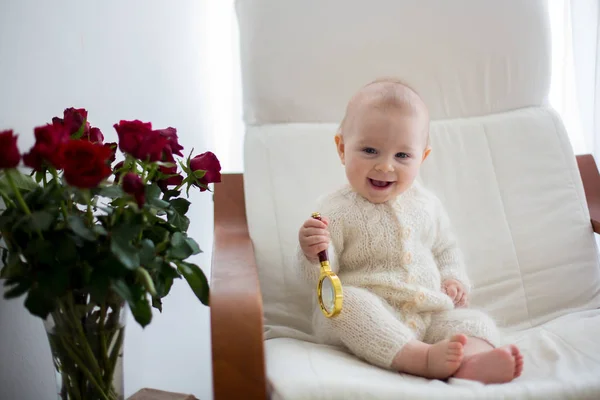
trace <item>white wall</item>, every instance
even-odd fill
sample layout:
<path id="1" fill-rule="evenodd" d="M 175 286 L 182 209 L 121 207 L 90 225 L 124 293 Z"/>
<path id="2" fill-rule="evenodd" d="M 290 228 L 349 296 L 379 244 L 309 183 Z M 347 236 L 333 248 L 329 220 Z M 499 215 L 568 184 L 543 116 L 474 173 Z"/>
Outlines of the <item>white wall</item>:
<path id="1" fill-rule="evenodd" d="M 216 39 L 207 37 L 207 4 L 213 0 L 180 0 L 176 2 L 141 0 L 66 1 L 2 0 L 0 4 L 0 129 L 13 128 L 20 134 L 19 141 L 22 150 L 28 149 L 33 143 L 32 127 L 46 122 L 69 106 L 88 108 L 90 122 L 102 129 L 108 140 L 117 141 L 112 125 L 120 119 L 139 119 L 152 122 L 157 127 L 173 126 L 178 129 L 182 143 L 188 151 L 194 146 L 196 152 L 214 149 L 212 135 L 219 125 L 211 115 L 211 96 L 219 95 L 219 87 L 210 81 L 210 72 L 215 70 L 215 60 L 211 60 L 205 51 Z M 163 314 L 156 313 L 152 324 L 143 331 L 130 317 L 125 342 L 125 389 L 128 396 L 143 386 L 192 393 L 202 400 L 212 399 L 210 359 L 209 311 L 197 301 L 185 283 L 179 281 L 164 303 Z M 0 400 L 38 400 L 55 399 L 53 369 L 48 346 L 41 322 L 24 311 L 23 299 L 8 301 L 0 298 Z M 194 260 L 208 273 L 212 241 L 212 204 L 210 194 L 193 193 L 190 232 L 205 252 Z"/>

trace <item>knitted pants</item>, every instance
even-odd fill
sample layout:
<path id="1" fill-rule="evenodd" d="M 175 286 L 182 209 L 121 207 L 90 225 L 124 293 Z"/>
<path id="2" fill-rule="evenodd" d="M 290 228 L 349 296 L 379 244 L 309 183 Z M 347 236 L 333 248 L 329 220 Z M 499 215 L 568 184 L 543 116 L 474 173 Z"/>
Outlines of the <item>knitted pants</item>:
<path id="1" fill-rule="evenodd" d="M 460 308 L 447 311 L 422 313 L 396 309 L 385 300 L 364 288 L 344 286 L 343 311 L 333 318 L 325 318 L 317 309 L 313 321 L 315 333 L 322 343 L 345 347 L 356 356 L 372 364 L 389 369 L 396 354 L 408 342 L 415 339 L 432 344 L 459 334 L 484 339 L 493 345 L 497 342 L 498 330 L 493 320 L 481 311 L 467 308 Z"/>

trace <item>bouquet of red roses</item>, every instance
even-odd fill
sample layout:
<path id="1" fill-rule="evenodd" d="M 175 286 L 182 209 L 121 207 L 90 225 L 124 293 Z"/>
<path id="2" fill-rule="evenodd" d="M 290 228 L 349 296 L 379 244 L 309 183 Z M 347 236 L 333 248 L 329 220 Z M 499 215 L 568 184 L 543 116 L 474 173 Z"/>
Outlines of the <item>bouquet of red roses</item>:
<path id="1" fill-rule="evenodd" d="M 0 207 L 0 253 L 3 266 L 0 275 L 6 285 L 5 298 L 13 298 L 26 294 L 25 305 L 28 310 L 45 321 L 56 364 L 63 376 L 61 391 L 63 398 L 90 398 L 115 399 L 122 395 L 112 384 L 115 367 L 120 358 L 124 319 L 121 310 L 126 303 L 139 324 L 145 326 L 152 320 L 151 306 L 161 310 L 161 299 L 169 293 L 174 280 L 183 277 L 203 304 L 208 305 L 208 281 L 200 268 L 186 259 L 200 252 L 198 244 L 186 233 L 190 222 L 186 215 L 191 203 L 180 195 L 184 185 L 188 193 L 193 186 L 204 192 L 211 183 L 220 182 L 220 163 L 211 151 L 185 159 L 175 128 L 153 129 L 151 124 L 137 120 L 120 122 L 114 125 L 119 143 L 104 143 L 103 133 L 88 122 L 86 110 L 70 108 L 64 111 L 63 118 L 53 117 L 52 122 L 34 129 L 35 145 L 23 155 L 17 149 L 17 136 L 10 130 L 0 132 L 0 194 L 5 208 Z M 21 161 L 32 173 L 24 173 L 19 168 Z M 123 159 L 117 163 L 117 150 L 122 151 Z"/>

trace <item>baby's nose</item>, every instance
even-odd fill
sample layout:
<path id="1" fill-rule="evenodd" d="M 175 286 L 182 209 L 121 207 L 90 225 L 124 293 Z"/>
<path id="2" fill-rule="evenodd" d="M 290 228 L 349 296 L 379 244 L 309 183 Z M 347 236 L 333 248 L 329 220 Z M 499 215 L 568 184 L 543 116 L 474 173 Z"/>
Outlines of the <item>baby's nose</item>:
<path id="1" fill-rule="evenodd" d="M 389 163 L 378 163 L 375 168 L 377 171 L 384 172 L 392 172 L 393 170 L 393 166 Z"/>

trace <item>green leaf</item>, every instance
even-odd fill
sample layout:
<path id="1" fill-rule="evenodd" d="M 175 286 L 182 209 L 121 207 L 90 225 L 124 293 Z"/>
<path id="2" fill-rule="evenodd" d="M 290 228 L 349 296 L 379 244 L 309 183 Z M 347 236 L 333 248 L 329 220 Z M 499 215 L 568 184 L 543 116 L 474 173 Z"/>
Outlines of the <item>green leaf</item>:
<path id="1" fill-rule="evenodd" d="M 178 269 L 187 281 L 190 287 L 198 299 L 205 305 L 209 306 L 209 285 L 206 277 L 203 272 L 199 267 L 194 264 L 185 262 L 177 262 Z"/>
<path id="2" fill-rule="evenodd" d="M 85 240 L 92 241 L 96 240 L 96 236 L 92 230 L 86 226 L 85 222 L 80 216 L 71 214 L 67 219 L 69 225 L 74 233 Z"/>
<path id="3" fill-rule="evenodd" d="M 2 254 L 1 259 L 2 266 L 7 264 L 8 256 L 8 249 L 4 248 L 5 247 L 0 247 L 0 250 Z"/>
<path id="4" fill-rule="evenodd" d="M 167 190 L 163 195 L 163 200 L 168 201 L 173 197 L 176 197 L 180 195 L 181 191 L 173 190 Z"/>
<path id="5" fill-rule="evenodd" d="M 122 280 L 118 280 L 114 282 L 113 282 L 111 286 L 111 289 L 116 293 L 124 300 L 128 302 L 130 304 L 134 302 L 133 296 L 130 289 L 129 288 L 126 283 Z"/>
<path id="6" fill-rule="evenodd" d="M 55 218 L 53 214 L 47 211 L 34 211 L 30 217 L 31 221 L 30 225 L 31 229 L 36 230 L 46 231 L 51 225 Z"/>
<path id="7" fill-rule="evenodd" d="M 58 243 L 55 243 L 56 258 L 60 263 L 70 264 L 74 263 L 77 258 L 77 248 L 75 243 L 71 235 L 60 235 L 57 239 Z"/>
<path id="8" fill-rule="evenodd" d="M 116 258 L 128 269 L 133 270 L 137 268 L 140 264 L 139 255 L 137 250 L 131 244 L 127 243 L 122 243 L 117 240 L 112 240 L 110 246 L 111 251 Z"/>
<path id="9" fill-rule="evenodd" d="M 156 308 L 157 309 L 161 312 L 162 312 L 162 303 L 161 299 L 157 297 L 153 297 L 152 300 L 152 307 Z"/>
<path id="10" fill-rule="evenodd" d="M 135 319 L 142 327 L 146 326 L 151 322 L 152 318 L 152 313 L 150 304 L 146 298 L 141 298 L 134 303 L 136 304 L 130 304 L 130 308 Z"/>
<path id="11" fill-rule="evenodd" d="M 107 236 L 108 234 L 108 233 L 105 228 L 101 225 L 96 225 L 98 224 L 94 225 L 93 226 L 92 231 L 96 234 L 100 236 Z"/>
<path id="12" fill-rule="evenodd" d="M 175 232 L 171 238 L 171 247 L 168 252 L 169 257 L 182 260 L 185 259 L 194 253 L 193 249 L 188 242 L 186 235 L 180 232 Z"/>
<path id="13" fill-rule="evenodd" d="M 159 187 L 156 183 L 154 183 L 146 187 L 146 193 L 145 191 L 146 199 L 147 201 L 159 198 L 160 194 L 162 193 Z"/>
<path id="14" fill-rule="evenodd" d="M 185 216 L 178 213 L 177 211 L 173 210 L 168 210 L 167 212 L 168 218 L 168 222 L 175 226 L 178 230 L 185 232 L 186 232 L 189 226 L 190 220 Z"/>
<path id="15" fill-rule="evenodd" d="M 15 184 L 18 189 L 23 192 L 27 192 L 32 191 L 40 187 L 36 182 L 35 182 L 31 176 L 23 174 L 17 171 L 17 172 L 12 173 L 12 177 Z M 5 193 L 14 194 L 14 193 L 5 175 L 0 176 L 0 190 Z"/>
<path id="16" fill-rule="evenodd" d="M 120 186 L 112 185 L 111 186 L 107 186 L 103 188 L 98 192 L 100 196 L 109 198 L 114 199 L 124 196 L 124 192 Z"/>
<path id="17" fill-rule="evenodd" d="M 114 228 L 112 236 L 110 246 L 111 251 L 124 266 L 129 269 L 134 270 L 140 265 L 139 252 L 131 243 L 139 234 L 141 230 L 141 225 L 137 224 L 130 224 L 124 223 Z"/>
<path id="18" fill-rule="evenodd" d="M 203 178 L 206 174 L 207 171 L 203 170 L 197 170 L 193 172 L 193 175 L 198 179 L 199 179 Z"/>
<path id="19" fill-rule="evenodd" d="M 186 199 L 182 198 L 177 198 L 170 201 L 171 206 L 174 208 L 177 213 L 183 216 L 184 215 L 188 212 L 191 203 Z"/>
<path id="20" fill-rule="evenodd" d="M 23 294 L 28 291 L 31 286 L 30 281 L 23 279 L 21 279 L 10 284 L 15 286 L 6 290 L 4 296 L 5 299 L 8 299 L 20 297 Z M 8 281 L 7 284 L 8 287 Z"/>
<path id="21" fill-rule="evenodd" d="M 195 240 L 189 237 L 187 237 L 186 240 L 186 242 L 188 245 L 192 250 L 192 255 L 198 254 L 202 252 L 199 246 Z"/>
<path id="22" fill-rule="evenodd" d="M 25 302 L 25 306 L 30 312 L 30 313 L 43 319 L 46 319 L 49 313 L 53 311 L 55 307 L 55 300 L 46 293 L 41 290 L 37 289 L 30 289 Z"/>
<path id="23" fill-rule="evenodd" d="M 154 198 L 149 200 L 148 199 L 147 203 L 152 206 L 163 210 L 169 207 L 169 203 L 161 199 L 157 198 Z"/>
<path id="24" fill-rule="evenodd" d="M 145 266 L 153 262 L 155 257 L 155 249 L 154 242 L 149 239 L 144 239 L 141 244 L 140 257 L 140 263 Z"/>
<path id="25" fill-rule="evenodd" d="M 43 178 L 44 178 L 45 172 L 46 171 L 42 170 L 40 171 L 36 171 L 35 176 L 35 181 L 38 183 L 42 182 Z"/>
<path id="26" fill-rule="evenodd" d="M 46 266 L 52 266 L 56 263 L 55 258 L 56 252 L 54 247 L 52 243 L 45 239 L 36 237 L 36 238 L 30 240 L 27 246 L 23 252 L 25 257 L 29 263 L 35 265 L 39 263 L 46 264 Z"/>
<path id="27" fill-rule="evenodd" d="M 96 266 L 93 270 L 90 278 L 89 289 L 90 294 L 92 297 L 93 301 L 100 303 L 105 300 L 108 293 L 108 289 L 112 286 L 110 284 L 111 280 L 108 273 L 105 269 L 100 266 Z"/>

